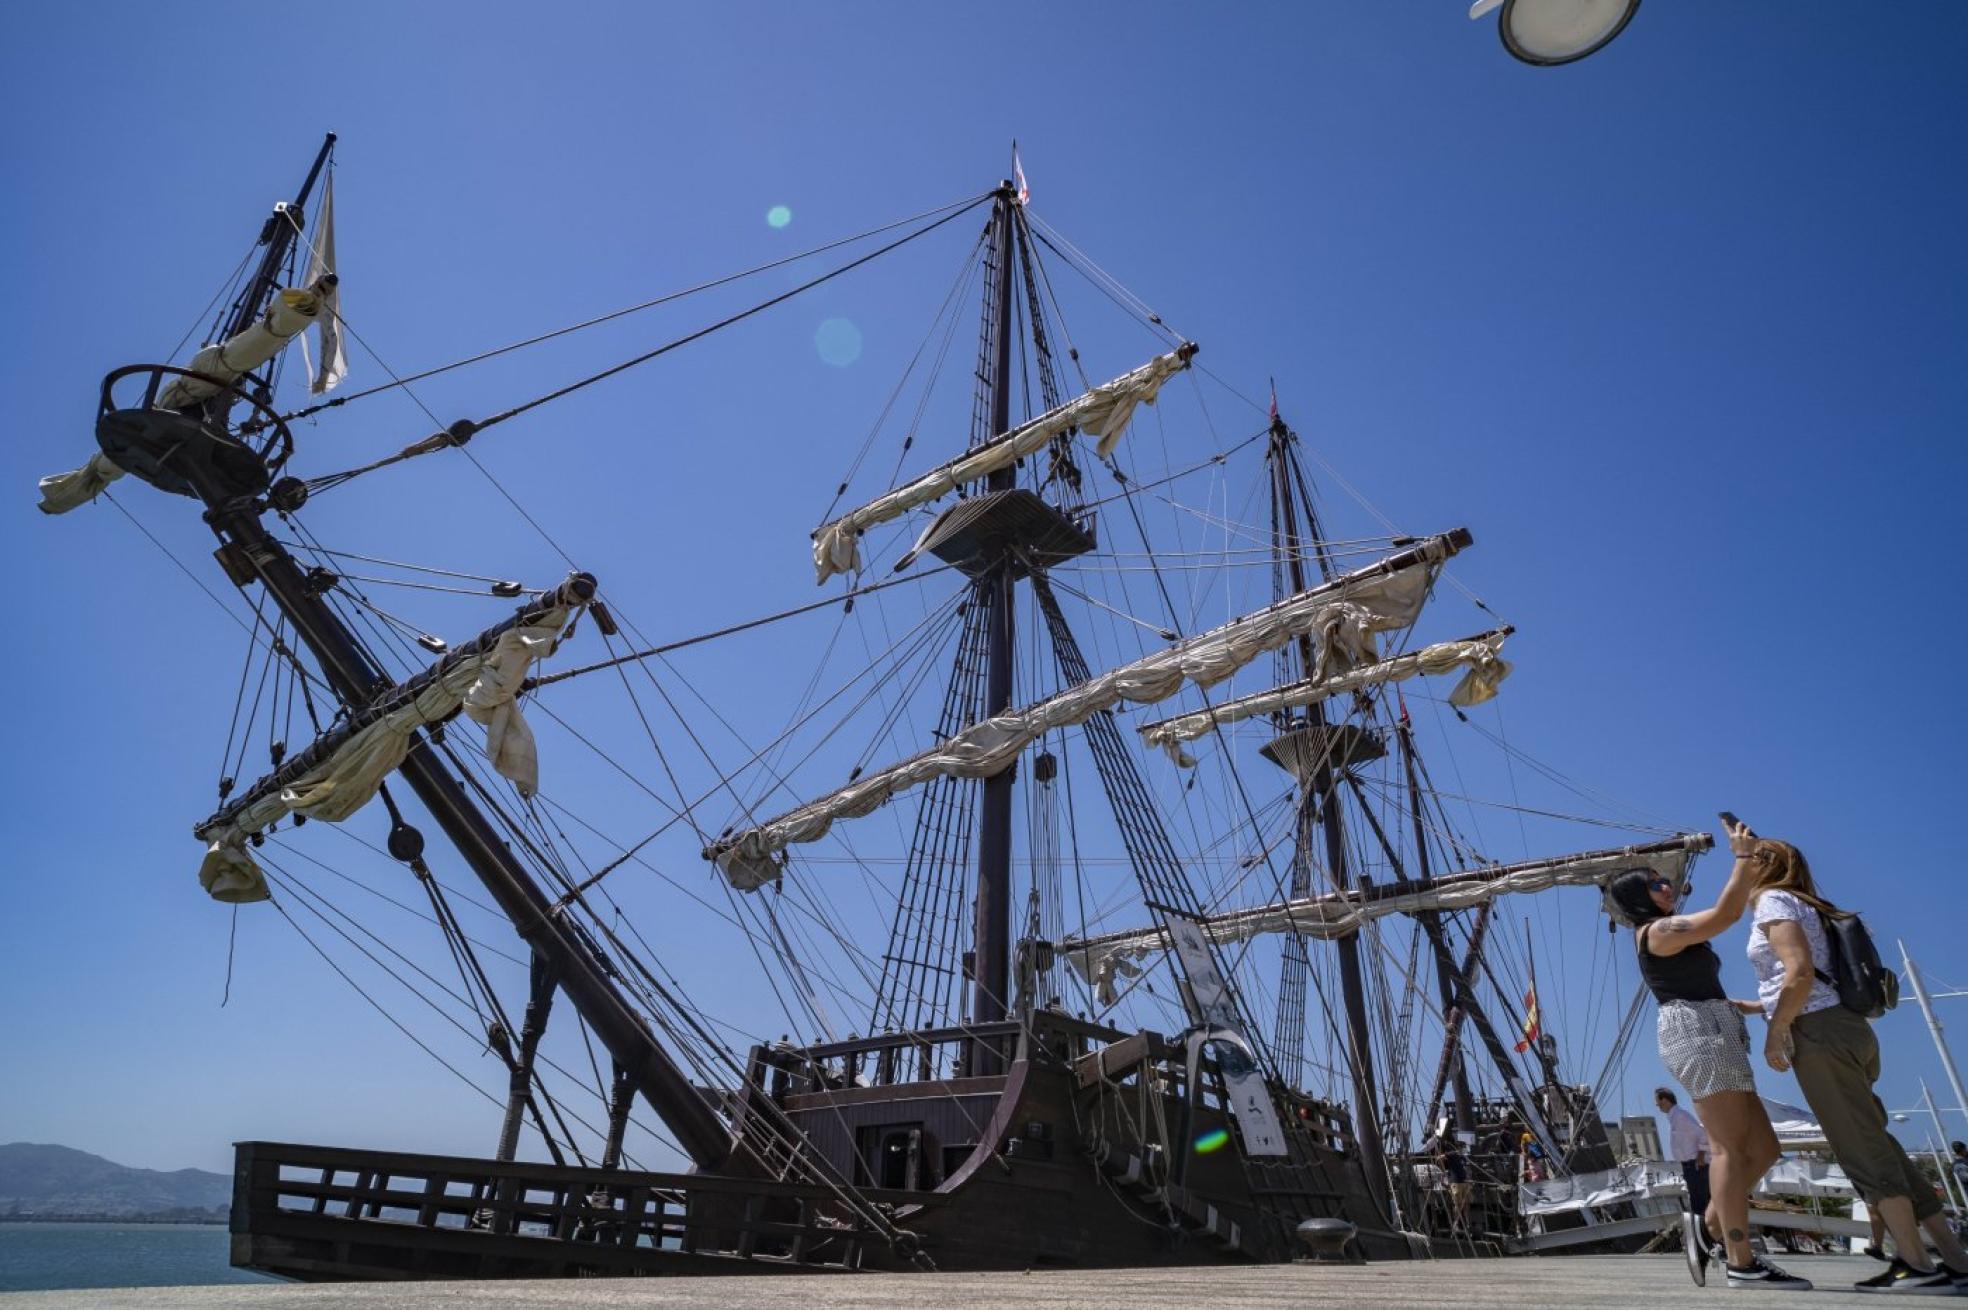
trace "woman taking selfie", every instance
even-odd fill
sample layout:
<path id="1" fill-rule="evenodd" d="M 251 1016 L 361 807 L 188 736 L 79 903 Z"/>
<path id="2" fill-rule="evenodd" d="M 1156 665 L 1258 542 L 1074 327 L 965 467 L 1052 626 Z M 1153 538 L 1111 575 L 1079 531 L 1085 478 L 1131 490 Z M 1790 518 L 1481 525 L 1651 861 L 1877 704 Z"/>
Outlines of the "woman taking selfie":
<path id="1" fill-rule="evenodd" d="M 1735 860 L 1727 883 L 1713 908 L 1690 913 L 1679 910 L 1681 891 L 1673 881 L 1643 867 L 1617 874 L 1608 886 L 1608 896 L 1635 928 L 1641 973 L 1659 1004 L 1658 1034 L 1661 1062 L 1686 1091 L 1711 1144 L 1711 1198 L 1706 1216 L 1687 1216 L 1685 1238 L 1695 1281 L 1705 1283 L 1710 1239 L 1719 1234 L 1726 1249 L 1727 1281 L 1731 1289 L 1809 1290 L 1810 1281 L 1790 1275 L 1756 1255 L 1749 1244 L 1748 1211 L 1751 1190 L 1781 1154 L 1776 1136 L 1756 1091 L 1743 1015 L 1746 1007 L 1729 999 L 1720 982 L 1720 959 L 1709 942 L 1739 920 L 1747 905 L 1757 864 L 1752 855 L 1761 843 L 1745 825 L 1728 820 L 1728 838 Z"/>
<path id="2" fill-rule="evenodd" d="M 1760 838 L 1754 843 L 1753 918 L 1747 953 L 1758 978 L 1759 1003 L 1769 1022 L 1764 1058 L 1779 1073 L 1791 1068 L 1839 1163 L 1890 1232 L 1897 1248 L 1887 1271 L 1856 1283 L 1856 1291 L 1947 1293 L 1958 1283 L 1968 1286 L 1968 1256 L 1946 1224 L 1934 1188 L 1915 1167 L 1889 1129 L 1887 1112 L 1872 1089 L 1880 1073 L 1879 1045 L 1866 1017 L 1844 1006 L 1829 980 L 1834 976 L 1824 920 L 1844 914 L 1820 895 L 1803 855 L 1787 842 Z M 1937 1267 L 1928 1256 L 1923 1229 L 1939 1250 L 1946 1267 Z"/>

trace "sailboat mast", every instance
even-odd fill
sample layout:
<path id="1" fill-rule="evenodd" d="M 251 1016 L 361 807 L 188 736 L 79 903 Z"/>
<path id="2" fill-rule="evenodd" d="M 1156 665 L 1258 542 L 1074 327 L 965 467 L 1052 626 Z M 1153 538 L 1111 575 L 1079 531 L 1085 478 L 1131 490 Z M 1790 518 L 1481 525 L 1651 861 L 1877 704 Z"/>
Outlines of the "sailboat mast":
<path id="1" fill-rule="evenodd" d="M 1010 933 L 1012 804 L 1015 769 L 1007 769 L 983 781 L 979 806 L 978 871 L 974 934 L 972 1020 L 980 1024 L 1001 1021 L 1008 1011 Z M 1011 182 L 1004 181 L 997 192 L 993 214 L 994 283 L 990 286 L 993 366 L 989 384 L 990 434 L 994 436 L 1009 431 L 1011 394 L 1013 221 L 1016 194 Z M 988 607 L 985 717 L 997 715 L 1012 708 L 1014 661 L 1014 575 L 1008 546 L 976 582 L 976 597 Z M 986 489 L 1001 492 L 1015 486 L 1015 464 L 989 474 Z M 973 1073 L 996 1072 L 1001 1057 L 980 1045 L 974 1053 Z"/>

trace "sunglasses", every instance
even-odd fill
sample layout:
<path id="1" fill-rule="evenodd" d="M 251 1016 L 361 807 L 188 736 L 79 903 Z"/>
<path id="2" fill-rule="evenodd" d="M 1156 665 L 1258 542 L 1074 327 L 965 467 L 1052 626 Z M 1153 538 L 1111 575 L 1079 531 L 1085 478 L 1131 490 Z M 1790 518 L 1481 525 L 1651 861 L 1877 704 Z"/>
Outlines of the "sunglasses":
<path id="1" fill-rule="evenodd" d="M 1648 881 L 1647 887 L 1650 892 L 1671 892 L 1676 890 L 1675 885 L 1671 880 L 1664 878 L 1655 878 Z"/>

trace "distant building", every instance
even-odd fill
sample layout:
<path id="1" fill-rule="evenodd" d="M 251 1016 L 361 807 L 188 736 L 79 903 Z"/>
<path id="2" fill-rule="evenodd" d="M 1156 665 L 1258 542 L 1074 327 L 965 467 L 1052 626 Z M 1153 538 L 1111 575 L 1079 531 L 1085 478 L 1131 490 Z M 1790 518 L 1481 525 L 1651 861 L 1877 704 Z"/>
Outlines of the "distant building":
<path id="1" fill-rule="evenodd" d="M 1628 1115 L 1621 1118 L 1617 1127 L 1616 1151 L 1620 1160 L 1659 1160 L 1665 1158 L 1655 1117 L 1651 1115 Z"/>

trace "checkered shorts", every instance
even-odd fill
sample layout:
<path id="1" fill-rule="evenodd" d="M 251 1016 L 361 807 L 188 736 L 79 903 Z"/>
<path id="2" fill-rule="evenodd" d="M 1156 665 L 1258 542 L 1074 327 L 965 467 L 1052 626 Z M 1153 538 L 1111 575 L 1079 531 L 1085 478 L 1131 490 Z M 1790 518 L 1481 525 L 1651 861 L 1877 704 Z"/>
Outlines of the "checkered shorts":
<path id="1" fill-rule="evenodd" d="M 1729 1000 L 1692 1001 L 1672 1001 L 1661 1004 L 1657 1026 L 1660 1057 L 1665 1067 L 1695 1101 L 1723 1091 L 1756 1091 L 1749 1055 L 1749 1035 L 1742 1015 Z"/>

